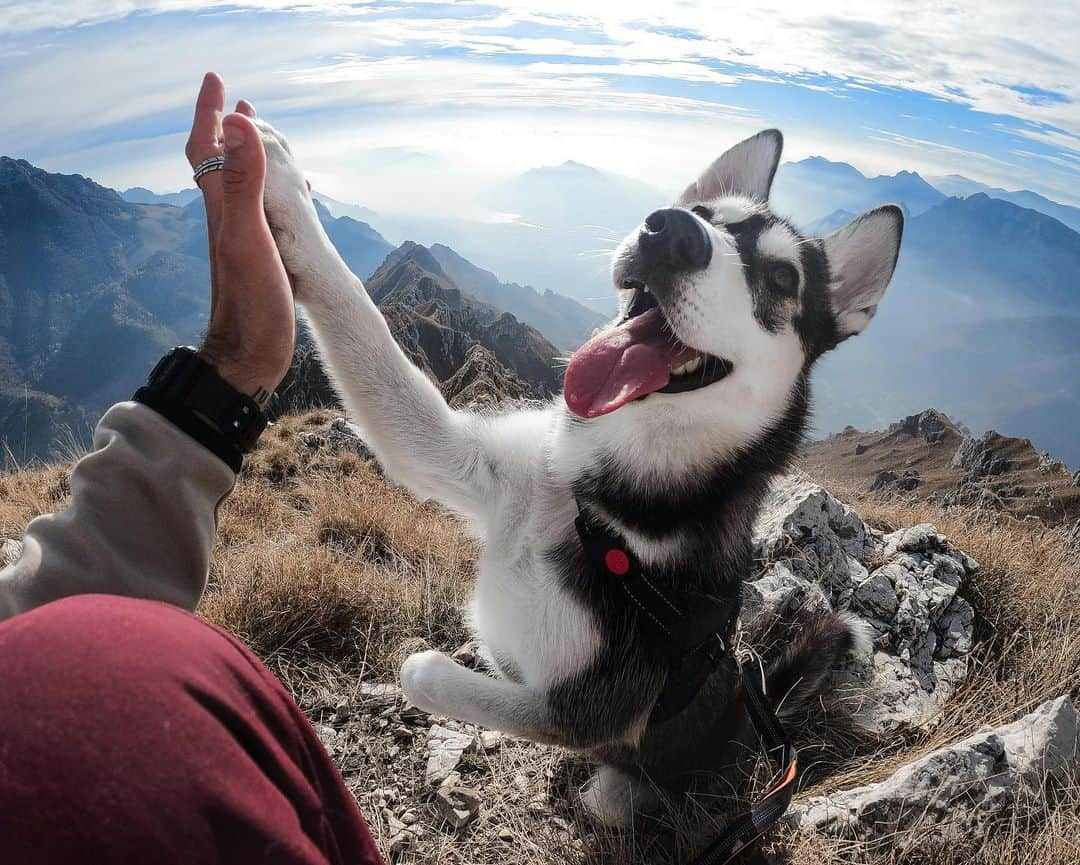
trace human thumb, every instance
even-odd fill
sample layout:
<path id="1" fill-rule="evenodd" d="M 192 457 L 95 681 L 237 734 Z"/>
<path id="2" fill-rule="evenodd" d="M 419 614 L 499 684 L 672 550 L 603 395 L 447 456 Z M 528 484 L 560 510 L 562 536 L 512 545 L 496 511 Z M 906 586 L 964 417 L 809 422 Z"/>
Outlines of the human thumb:
<path id="1" fill-rule="evenodd" d="M 257 130 L 249 118 L 239 113 L 234 113 L 225 117 L 222 122 L 224 147 L 223 186 L 226 219 L 239 208 L 248 208 L 252 214 L 262 214 L 262 203 L 266 166 L 265 153 Z"/>

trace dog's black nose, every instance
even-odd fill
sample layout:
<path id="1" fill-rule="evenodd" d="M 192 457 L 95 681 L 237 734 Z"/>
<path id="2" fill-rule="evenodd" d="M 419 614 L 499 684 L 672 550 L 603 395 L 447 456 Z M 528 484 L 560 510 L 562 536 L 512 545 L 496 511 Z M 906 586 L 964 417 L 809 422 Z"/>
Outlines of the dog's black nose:
<path id="1" fill-rule="evenodd" d="M 703 223 L 688 211 L 676 208 L 668 208 L 655 211 L 646 218 L 639 235 L 638 246 L 646 268 L 678 271 L 702 269 L 710 263 L 712 252 L 711 242 Z"/>

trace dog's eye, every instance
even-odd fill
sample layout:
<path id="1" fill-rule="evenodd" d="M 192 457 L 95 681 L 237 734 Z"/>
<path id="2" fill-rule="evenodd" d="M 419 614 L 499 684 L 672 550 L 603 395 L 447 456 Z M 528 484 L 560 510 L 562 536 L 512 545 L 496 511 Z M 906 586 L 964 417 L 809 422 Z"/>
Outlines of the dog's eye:
<path id="1" fill-rule="evenodd" d="M 694 213 L 706 221 L 711 222 L 714 215 L 714 211 L 706 206 L 699 205 L 692 208 L 692 212 Z"/>
<path id="2" fill-rule="evenodd" d="M 771 286 L 782 293 L 789 294 L 794 294 L 798 287 L 799 278 L 797 270 L 789 263 L 779 263 L 771 266 L 768 272 L 768 279 Z"/>

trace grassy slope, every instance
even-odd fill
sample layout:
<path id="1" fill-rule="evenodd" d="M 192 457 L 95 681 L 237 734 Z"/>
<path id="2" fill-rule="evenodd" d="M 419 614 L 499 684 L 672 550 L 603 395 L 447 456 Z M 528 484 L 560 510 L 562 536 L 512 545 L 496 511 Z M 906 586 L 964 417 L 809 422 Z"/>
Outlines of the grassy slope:
<path id="1" fill-rule="evenodd" d="M 304 436 L 325 428 L 330 413 L 317 412 L 278 423 L 248 463 L 235 493 L 222 508 L 218 543 L 201 614 L 245 638 L 282 678 L 316 721 L 332 722 L 344 732 L 334 754 L 383 844 L 388 840 L 381 788 L 389 787 L 418 814 L 425 833 L 409 861 L 428 863 L 644 863 L 684 861 L 689 826 L 701 824 L 699 812 L 673 810 L 659 830 L 619 837 L 592 827 L 566 795 L 588 772 L 579 757 L 513 740 L 494 753 L 467 758 L 464 781 L 480 789 L 485 803 L 480 818 L 457 835 L 437 824 L 422 785 L 423 735 L 396 742 L 387 733 L 402 726 L 397 709 L 367 706 L 358 690 L 360 679 L 393 680 L 403 655 L 427 645 L 452 651 L 467 638 L 460 611 L 473 579 L 476 549 L 452 519 L 387 484 L 371 466 L 355 455 L 310 447 Z M 888 499 L 838 492 L 881 529 L 931 521 L 984 566 L 966 594 L 978 610 L 979 641 L 969 685 L 948 704 L 933 731 L 887 742 L 857 742 L 831 721 L 800 732 L 805 774 L 803 795 L 879 780 L 902 763 L 990 724 L 1009 722 L 1051 697 L 1080 691 L 1075 672 L 1080 666 L 1080 539 L 1027 524 Z M 1080 796 L 1071 788 L 1027 807 L 1012 821 L 957 847 L 918 857 L 892 843 L 875 848 L 781 835 L 773 843 L 795 865 L 910 862 L 1056 865 L 1080 859 Z M 51 467 L 0 477 L 0 535 L 17 536 L 29 517 L 61 507 L 68 493 L 65 467 Z"/>

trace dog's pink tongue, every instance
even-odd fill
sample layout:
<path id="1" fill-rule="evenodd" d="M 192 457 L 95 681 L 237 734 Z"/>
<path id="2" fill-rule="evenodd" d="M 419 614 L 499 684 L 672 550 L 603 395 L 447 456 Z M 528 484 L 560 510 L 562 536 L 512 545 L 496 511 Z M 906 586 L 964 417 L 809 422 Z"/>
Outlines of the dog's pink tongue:
<path id="1" fill-rule="evenodd" d="M 564 395 L 568 408 L 579 417 L 592 418 L 612 412 L 631 401 L 660 389 L 668 384 L 672 369 L 698 356 L 698 352 L 685 346 L 672 335 L 659 308 L 653 308 L 612 330 L 599 334 L 577 350 L 570 360 L 564 379 Z"/>

